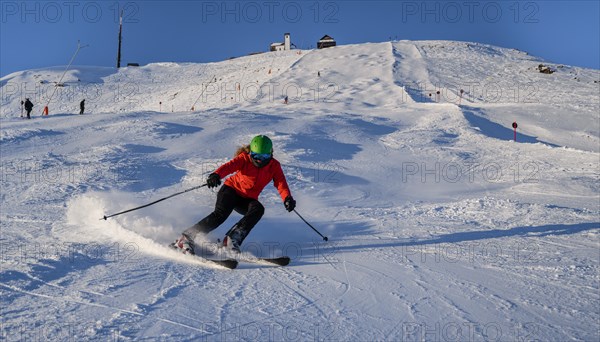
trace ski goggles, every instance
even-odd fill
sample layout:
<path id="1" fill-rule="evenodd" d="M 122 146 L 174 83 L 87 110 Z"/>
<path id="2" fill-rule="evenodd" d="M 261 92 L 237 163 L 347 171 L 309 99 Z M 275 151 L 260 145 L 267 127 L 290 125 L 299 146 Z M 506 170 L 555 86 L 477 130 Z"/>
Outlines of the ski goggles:
<path id="1" fill-rule="evenodd" d="M 252 159 L 259 161 L 265 161 L 271 158 L 272 156 L 272 154 L 268 153 L 263 153 L 263 154 L 252 152 L 251 151 L 250 155 Z"/>

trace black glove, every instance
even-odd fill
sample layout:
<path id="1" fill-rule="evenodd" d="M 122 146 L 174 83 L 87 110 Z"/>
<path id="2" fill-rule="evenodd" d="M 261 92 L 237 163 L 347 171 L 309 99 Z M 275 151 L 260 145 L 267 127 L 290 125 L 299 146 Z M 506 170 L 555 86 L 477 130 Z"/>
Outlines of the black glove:
<path id="1" fill-rule="evenodd" d="M 290 196 L 287 196 L 284 202 L 285 209 L 289 212 L 293 211 L 295 209 L 296 205 L 296 201 Z"/>
<path id="2" fill-rule="evenodd" d="M 211 173 L 208 177 L 206 183 L 209 188 L 213 188 L 217 187 L 221 184 L 221 180 L 219 175 L 215 173 Z"/>

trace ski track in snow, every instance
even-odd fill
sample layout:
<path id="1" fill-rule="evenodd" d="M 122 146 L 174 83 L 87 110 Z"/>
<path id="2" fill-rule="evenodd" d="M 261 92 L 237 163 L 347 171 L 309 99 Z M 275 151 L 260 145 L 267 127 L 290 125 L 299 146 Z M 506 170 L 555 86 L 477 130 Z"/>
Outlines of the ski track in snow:
<path id="1" fill-rule="evenodd" d="M 0 306 L 2 340 L 90 340 L 249 341 L 324 340 L 347 341 L 527 341 L 599 340 L 600 298 L 599 125 L 598 70 L 552 65 L 558 71 L 548 76 L 535 71 L 541 60 L 516 50 L 471 43 L 443 41 L 400 41 L 340 46 L 322 50 L 263 54 L 207 64 L 157 63 L 137 68 L 76 67 L 67 73 L 65 84 L 72 89 L 96 89 L 83 116 L 71 115 L 75 101 L 64 94 L 51 105 L 51 116 L 39 118 L 41 96 L 36 95 L 33 121 L 18 119 L 20 95 L 9 91 L 14 84 L 34 84 L 59 77 L 62 67 L 14 73 L 3 78 L 1 133 L 2 154 Z M 244 261 L 233 272 L 172 250 L 165 245 L 212 210 L 216 192 L 205 188 L 105 221 L 103 215 L 141 205 L 203 183 L 206 176 L 258 133 L 271 136 L 301 214 L 331 240 L 326 243 L 282 206 L 278 193 L 269 185 L 260 197 L 267 213 L 245 242 L 246 251 L 264 257 L 289 254 L 293 261 L 287 268 Z M 214 243 L 239 217 L 236 213 L 206 239 Z M 114 89 L 122 84 L 135 85 L 135 91 L 115 97 Z M 283 105 L 282 88 L 302 90 Z M 520 123 L 516 142 L 512 142 L 512 121 Z M 501 89 L 496 97 L 485 89 Z M 52 83 L 40 83 L 44 92 Z"/>

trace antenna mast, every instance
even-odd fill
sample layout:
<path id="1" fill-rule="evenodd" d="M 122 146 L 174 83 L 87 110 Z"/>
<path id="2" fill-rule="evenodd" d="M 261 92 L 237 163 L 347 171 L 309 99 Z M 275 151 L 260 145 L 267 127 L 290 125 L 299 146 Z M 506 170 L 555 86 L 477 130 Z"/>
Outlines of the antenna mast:
<path id="1" fill-rule="evenodd" d="M 123 14 L 123 10 L 122 10 L 120 15 L 119 24 L 118 47 L 117 64 L 117 68 L 120 68 L 121 58 L 121 53 L 122 33 L 122 24 Z"/>

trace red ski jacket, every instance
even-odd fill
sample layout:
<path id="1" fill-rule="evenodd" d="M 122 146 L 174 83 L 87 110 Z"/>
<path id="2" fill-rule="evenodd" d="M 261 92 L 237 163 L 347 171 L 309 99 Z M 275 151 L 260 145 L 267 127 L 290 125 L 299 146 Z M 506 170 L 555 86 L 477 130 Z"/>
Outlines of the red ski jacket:
<path id="1" fill-rule="evenodd" d="M 291 194 L 280 164 L 276 159 L 272 158 L 268 164 L 263 167 L 259 168 L 254 165 L 249 154 L 244 152 L 228 162 L 219 167 L 215 172 L 222 178 L 235 172 L 235 174 L 227 179 L 224 184 L 233 188 L 241 196 L 258 200 L 260 194 L 266 185 L 273 181 L 283 201 Z"/>

